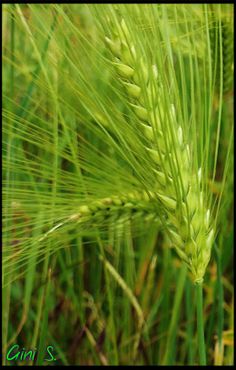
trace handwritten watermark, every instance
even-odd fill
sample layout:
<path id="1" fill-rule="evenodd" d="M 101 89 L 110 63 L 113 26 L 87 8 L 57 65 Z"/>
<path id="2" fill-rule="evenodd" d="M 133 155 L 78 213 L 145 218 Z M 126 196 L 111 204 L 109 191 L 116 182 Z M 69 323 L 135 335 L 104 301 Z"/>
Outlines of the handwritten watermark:
<path id="1" fill-rule="evenodd" d="M 24 348 L 19 348 L 21 347 L 17 344 L 13 344 L 9 349 L 6 356 L 7 361 L 26 361 L 26 360 L 30 361 L 34 361 L 37 359 L 38 351 L 37 349 L 30 349 L 28 350 Z M 53 355 L 54 350 L 53 346 L 49 345 L 48 345 L 45 350 L 45 356 L 44 361 L 50 362 L 52 361 L 56 361 L 54 354 Z"/>

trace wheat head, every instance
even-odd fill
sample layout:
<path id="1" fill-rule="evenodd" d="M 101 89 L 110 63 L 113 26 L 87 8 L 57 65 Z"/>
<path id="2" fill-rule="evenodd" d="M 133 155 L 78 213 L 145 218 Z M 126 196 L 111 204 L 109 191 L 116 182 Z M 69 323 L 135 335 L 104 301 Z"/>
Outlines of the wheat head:
<path id="1" fill-rule="evenodd" d="M 139 128 L 143 134 L 144 144 L 152 164 L 152 170 L 156 175 L 156 183 L 152 185 L 155 196 L 155 201 L 162 206 L 162 210 L 168 226 L 169 234 L 179 256 L 187 265 L 193 274 L 195 282 L 202 282 L 211 254 L 211 249 L 214 237 L 214 230 L 211 224 L 211 212 L 207 206 L 202 181 L 202 171 L 200 167 L 196 173 L 192 170 L 192 159 L 189 144 L 184 140 L 182 127 L 178 124 L 174 104 L 170 103 L 166 112 L 165 96 L 163 92 L 163 82 L 159 79 L 157 66 L 153 65 L 151 69 L 146 65 L 143 58 L 138 59 L 136 48 L 124 19 L 114 26 L 113 37 L 104 37 L 113 57 L 112 62 L 117 72 L 120 81 L 126 90 L 128 103 L 137 116 Z M 169 119 L 168 126 L 164 127 L 163 122 L 168 115 Z M 174 130 L 174 135 L 168 134 L 168 130 Z"/>

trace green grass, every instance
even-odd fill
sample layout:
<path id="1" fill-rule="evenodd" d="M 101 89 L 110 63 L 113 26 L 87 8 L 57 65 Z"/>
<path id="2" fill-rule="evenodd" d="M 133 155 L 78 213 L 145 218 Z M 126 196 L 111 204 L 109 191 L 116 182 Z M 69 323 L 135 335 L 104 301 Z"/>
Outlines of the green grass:
<path id="1" fill-rule="evenodd" d="M 3 261 L 2 360 L 4 365 L 200 365 L 233 365 L 233 359 L 233 194 L 233 4 L 117 4 L 96 5 L 76 4 L 4 4 L 3 9 L 3 138 L 2 142 L 3 152 Z M 37 349 L 38 353 L 36 360 L 7 360 L 6 354 L 14 344 L 27 351 Z M 46 347 L 52 345 L 55 361 L 47 362 Z M 214 228 L 214 239 L 206 254 L 207 235 Z M 191 185 L 192 201 L 184 193 L 186 183 Z M 187 169 L 182 163 L 188 147 L 190 152 Z M 203 227 L 209 209 L 210 228 Z M 124 79 L 128 66 L 136 72 Z M 173 119 L 171 103 L 175 107 L 176 123 Z M 189 241 L 192 230 L 196 232 L 196 239 Z M 173 182 L 162 185 L 169 175 Z M 203 283 L 194 285 L 194 281 L 203 278 Z M 137 57 L 131 57 L 134 49 Z M 181 211 L 187 203 L 187 211 Z M 193 218 L 188 215 L 195 210 Z"/>

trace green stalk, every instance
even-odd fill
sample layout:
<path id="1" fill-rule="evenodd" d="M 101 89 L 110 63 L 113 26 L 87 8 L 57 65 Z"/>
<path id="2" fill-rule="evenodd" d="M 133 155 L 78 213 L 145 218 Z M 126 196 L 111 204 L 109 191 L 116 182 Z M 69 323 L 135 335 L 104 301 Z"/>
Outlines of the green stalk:
<path id="1" fill-rule="evenodd" d="M 183 294 L 187 275 L 187 266 L 183 265 L 180 270 L 177 283 L 176 286 L 176 291 L 173 305 L 173 309 L 169 326 L 167 339 L 166 340 L 166 349 L 163 362 L 162 365 L 172 365 L 174 360 L 174 348 L 176 343 L 176 339 L 178 335 L 178 324 L 181 307 Z"/>
<path id="2" fill-rule="evenodd" d="M 217 331 L 220 350 L 222 353 L 223 348 L 222 339 L 223 330 L 224 326 L 224 309 L 223 305 L 224 299 L 224 294 L 222 281 L 221 276 L 222 278 L 222 268 L 221 263 L 222 265 L 221 258 L 221 252 L 219 248 L 216 248 L 217 262 L 217 282 L 218 290 L 217 288 L 218 294 L 218 327 Z"/>
<path id="3" fill-rule="evenodd" d="M 202 365 L 206 365 L 206 353 L 205 344 L 204 331 L 203 312 L 203 300 L 202 283 L 197 283 L 199 284 L 196 284 L 197 312 L 197 333 L 198 339 L 199 359 L 199 364 Z"/>
<path id="4" fill-rule="evenodd" d="M 188 365 L 194 365 L 194 355 L 193 334 L 193 325 L 194 307 L 192 303 L 192 284 L 189 278 L 186 282 L 186 311 L 187 319 L 186 336 L 187 334 L 186 342 Z"/>

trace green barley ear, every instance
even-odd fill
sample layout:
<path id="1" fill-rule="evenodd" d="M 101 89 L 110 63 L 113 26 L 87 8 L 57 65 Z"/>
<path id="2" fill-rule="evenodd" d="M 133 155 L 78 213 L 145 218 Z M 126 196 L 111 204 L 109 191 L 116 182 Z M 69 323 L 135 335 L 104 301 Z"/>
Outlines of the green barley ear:
<path id="1" fill-rule="evenodd" d="M 143 58 L 138 59 L 138 49 L 123 17 L 120 22 L 114 25 L 114 34 L 119 34 L 119 40 L 113 40 L 106 36 L 105 41 L 113 56 L 113 65 L 117 73 L 117 77 L 126 91 L 128 103 L 137 118 L 137 129 L 142 132 L 146 151 L 150 158 L 151 167 L 156 177 L 156 181 L 153 185 L 153 191 L 155 195 L 154 201 L 161 205 L 163 214 L 167 224 L 167 229 L 171 242 L 174 246 L 180 258 L 187 264 L 193 275 L 195 282 L 202 282 L 210 258 L 214 235 L 214 231 L 211 211 L 207 205 L 207 197 L 202 180 L 203 176 L 201 167 L 197 169 L 197 173 L 194 172 L 193 157 L 190 150 L 191 144 L 184 138 L 184 129 L 178 121 L 176 114 L 176 109 L 173 101 L 166 101 L 166 95 L 164 89 L 164 83 L 159 76 L 157 65 L 148 66 Z M 115 43 L 121 45 L 119 56 L 116 52 Z"/>
<path id="2" fill-rule="evenodd" d="M 144 221 L 149 220 L 155 221 L 158 225 L 158 220 L 155 207 L 153 206 L 152 201 L 155 194 L 149 194 L 149 196 L 144 192 L 139 192 L 124 193 L 123 195 L 117 195 L 97 200 L 90 203 L 89 205 L 86 204 L 79 206 L 75 213 L 67 217 L 45 233 L 39 240 L 41 242 L 45 240 L 57 230 L 70 225 L 76 226 L 78 230 L 89 223 L 104 223 L 105 221 L 115 217 L 117 220 L 122 217 L 125 220 L 132 220 L 140 216 Z"/>
<path id="3" fill-rule="evenodd" d="M 64 365 L 78 360 L 79 364 L 149 364 L 153 361 L 158 364 L 204 364 L 216 361 L 231 362 L 231 348 L 223 354 L 225 333 L 231 328 L 231 309 L 223 321 L 225 305 L 232 307 L 230 294 L 223 295 L 224 282 L 230 290 L 231 276 L 232 226 L 233 176 L 232 138 L 233 134 L 231 99 L 225 99 L 224 91 L 232 92 L 232 5 L 223 4 L 168 4 L 5 4 L 3 15 L 3 298 L 3 360 L 12 344 L 22 340 L 25 348 L 38 347 L 40 353 L 49 338 Z M 219 309 L 216 322 L 214 312 L 204 317 L 210 299 Z M 214 266 L 206 277 L 206 271 L 215 237 Z M 186 264 L 192 274 L 197 294 L 193 297 L 193 288 L 186 279 Z M 170 256 L 167 246 L 174 247 L 179 257 L 176 270 L 176 259 Z M 204 320 L 212 323 L 207 326 L 207 354 L 204 347 Z M 193 337 L 195 305 L 197 309 L 197 335 Z M 217 332 L 216 352 L 208 340 Z M 209 285 L 202 296 L 202 283 L 204 279 Z M 198 339 L 199 361 L 195 354 Z M 67 343 L 72 343 L 71 350 L 66 352 Z M 186 328 L 181 316 L 190 324 Z M 78 336 L 73 339 L 75 325 Z M 36 364 L 44 359 L 40 354 Z M 82 346 L 77 352 L 78 339 Z"/>
<path id="4" fill-rule="evenodd" d="M 199 45 L 209 45 L 209 20 L 205 17 L 206 7 L 190 7 L 195 19 L 189 18 L 187 7 L 146 6 L 120 6 L 89 7 L 94 33 L 92 40 L 83 30 L 73 24 L 74 20 L 72 13 L 68 16 L 61 7 L 57 8 L 61 21 L 55 26 L 54 15 L 51 20 L 51 24 L 38 39 L 34 28 L 26 19 L 19 6 L 15 6 L 17 23 L 21 25 L 30 48 L 23 61 L 19 58 L 12 65 L 6 57 L 7 71 L 16 68 L 18 73 L 10 75 L 17 81 L 15 91 L 6 80 L 4 87 L 6 99 L 4 110 L 5 126 L 4 168 L 7 187 L 5 205 L 6 212 L 4 266 L 23 270 L 32 251 L 38 259 L 45 257 L 50 249 L 45 236 L 55 236 L 54 253 L 63 246 L 57 233 L 63 232 L 62 225 L 78 225 L 78 233 L 88 230 L 93 220 L 102 228 L 111 215 L 122 220 L 122 211 L 132 219 L 137 213 L 147 219 L 161 219 L 171 243 L 192 272 L 195 281 L 202 281 L 209 260 L 216 231 L 212 198 L 207 185 L 210 177 L 216 177 L 210 159 L 212 121 L 212 75 L 209 62 L 210 50 L 204 50 L 200 57 L 195 42 L 199 38 Z M 172 48 L 173 23 L 176 27 L 178 37 L 182 35 L 186 49 L 184 53 L 178 49 L 178 43 Z M 37 62 L 36 76 L 41 75 L 40 83 L 31 71 L 22 73 L 32 53 Z M 31 219 L 32 225 L 37 223 L 37 213 L 43 219 L 40 231 L 23 227 L 22 218 Z M 44 22 L 44 16 L 32 7 L 39 22 L 37 27 Z M 134 203 L 129 197 L 129 193 L 142 194 L 143 199 L 136 198 Z M 112 207 L 105 207 L 103 199 L 112 199 Z M 7 246 L 12 243 L 11 233 L 16 241 L 14 250 Z M 29 115 L 28 109 L 32 103 L 35 110 Z M 216 146 L 213 161 L 217 162 L 218 155 Z M 15 234 L 15 219 L 20 221 Z M 109 79 L 111 70 L 116 81 Z M 14 204 L 20 204 L 20 211 L 15 209 Z M 217 142 L 221 129 L 217 129 Z M 19 90 L 20 102 L 16 96 Z M 40 98 L 45 103 L 41 107 Z M 39 240 L 46 242 L 38 245 Z M 10 224 L 11 214 L 14 219 Z"/>

